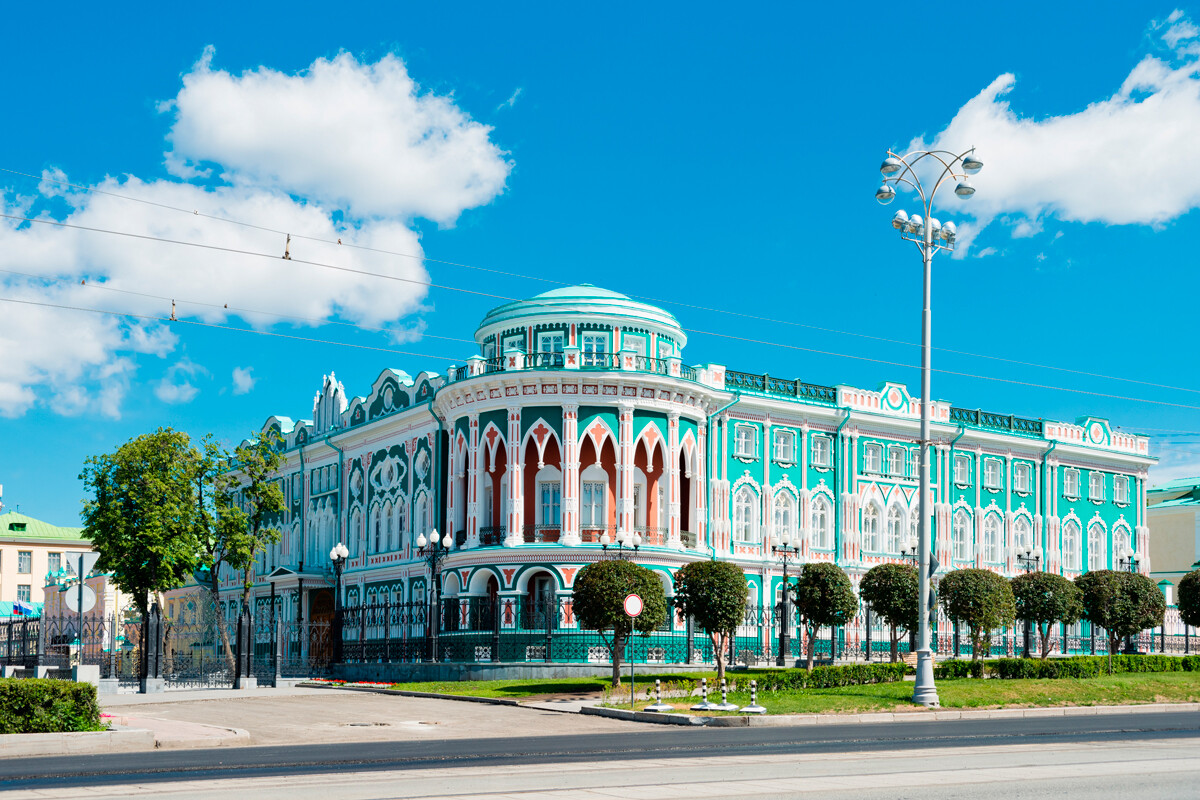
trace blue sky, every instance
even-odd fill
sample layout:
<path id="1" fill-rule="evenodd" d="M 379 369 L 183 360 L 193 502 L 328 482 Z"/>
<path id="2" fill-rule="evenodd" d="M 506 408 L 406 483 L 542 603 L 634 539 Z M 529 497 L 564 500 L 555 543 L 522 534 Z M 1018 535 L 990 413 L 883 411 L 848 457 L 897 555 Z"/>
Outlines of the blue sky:
<path id="1" fill-rule="evenodd" d="M 293 239 L 293 256 L 504 297 L 529 296 L 563 282 L 590 282 L 633 294 L 799 323 L 771 323 L 663 303 L 692 331 L 686 360 L 869 388 L 888 378 L 916 386 L 919 330 L 920 258 L 887 225 L 892 212 L 872 200 L 884 151 L 917 141 L 978 150 L 986 164 L 969 203 L 943 198 L 940 215 L 964 230 L 959 254 L 935 262 L 935 346 L 936 375 L 933 394 L 958 405 L 1058 420 L 1100 414 L 1124 429 L 1156 434 L 1159 479 L 1199 471 L 1200 432 L 1200 380 L 1196 376 L 1194 243 L 1200 234 L 1200 90 L 1198 10 L 1170 4 L 995 4 L 995 8 L 928 4 L 917 17 L 888 6 L 637 4 L 585 8 L 551 4 L 242 4 L 178 7 L 19 6 L 8 11 L 0 49 L 8 112 L 0 133 L 0 167 L 292 232 L 528 276 L 523 278 Z M 0 219 L 0 296 L 27 304 L 0 303 L 0 475 L 6 505 L 62 525 L 77 523 L 82 459 L 163 424 L 236 442 L 272 413 L 307 418 L 322 375 L 334 369 L 351 394 L 363 394 L 383 367 L 440 370 L 472 353 L 471 333 L 493 298 L 234 254 Z M 0 172 L 4 213 L 280 254 L 284 236 Z M 170 303 L 184 319 L 395 350 L 407 355 L 36 306 L 31 301 L 166 317 Z M 1065 372 L 962 353 L 1078 370 Z"/>

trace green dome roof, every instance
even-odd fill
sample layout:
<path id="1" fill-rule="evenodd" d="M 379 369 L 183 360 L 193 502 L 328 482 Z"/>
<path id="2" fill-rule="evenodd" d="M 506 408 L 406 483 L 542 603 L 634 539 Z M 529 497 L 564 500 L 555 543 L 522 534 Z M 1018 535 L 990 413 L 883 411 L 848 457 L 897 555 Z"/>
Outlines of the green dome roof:
<path id="1" fill-rule="evenodd" d="M 545 322 L 560 321 L 572 323 L 599 322 L 626 327 L 647 328 L 669 335 L 682 347 L 686 342 L 686 337 L 675 317 L 659 307 L 633 299 L 623 294 L 589 284 L 583 284 L 553 289 L 530 298 L 498 306 L 487 313 L 476 331 L 476 339 L 481 345 L 484 338 L 501 330 L 526 324 L 534 325 Z"/>

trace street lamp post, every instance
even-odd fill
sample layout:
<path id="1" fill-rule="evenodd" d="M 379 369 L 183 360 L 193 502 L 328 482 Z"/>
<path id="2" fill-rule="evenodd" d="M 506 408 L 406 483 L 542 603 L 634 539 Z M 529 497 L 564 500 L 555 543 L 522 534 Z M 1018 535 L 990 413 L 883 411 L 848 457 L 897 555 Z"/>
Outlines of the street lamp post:
<path id="1" fill-rule="evenodd" d="M 896 185 L 905 184 L 917 193 L 925 217 L 915 213 L 911 218 L 902 209 L 894 215 L 892 222 L 903 238 L 916 244 L 923 257 L 923 285 L 920 456 L 919 597 L 918 651 L 913 700 L 928 707 L 940 705 L 935 684 L 930 646 L 930 624 L 927 600 L 929 592 L 930 522 L 929 469 L 931 384 L 931 264 L 933 255 L 941 249 L 953 250 L 957 230 L 953 222 L 942 224 L 932 216 L 934 196 L 947 179 L 955 181 L 954 193 L 961 198 L 969 198 L 976 191 L 967 177 L 982 170 L 983 163 L 975 157 L 973 148 L 960 154 L 944 151 L 915 151 L 903 156 L 890 151 L 879 168 L 884 178 L 874 197 L 884 205 L 896 198 Z M 938 177 L 928 192 L 916 170 L 931 166 Z"/>
<path id="2" fill-rule="evenodd" d="M 1118 553 L 1118 564 L 1121 570 L 1136 574 L 1139 570 L 1139 562 L 1132 550 L 1128 546 L 1123 545 Z M 1132 637 L 1126 636 L 1124 654 L 1136 654 L 1137 650 L 1133 643 Z"/>
<path id="3" fill-rule="evenodd" d="M 617 532 L 614 552 L 609 555 L 609 547 L 614 545 L 607 532 L 600 536 L 603 557 L 625 560 L 631 557 L 635 557 L 640 547 L 642 540 L 641 534 L 636 532 L 631 534 L 627 532 Z"/>
<path id="4" fill-rule="evenodd" d="M 349 552 L 343 542 L 338 542 L 328 553 L 335 577 L 335 599 L 333 637 L 333 663 L 341 663 L 343 659 L 343 637 L 342 632 L 343 626 L 342 575 Z M 274 607 L 271 618 L 274 623 Z M 272 582 L 272 591 L 275 586 Z"/>
<path id="5" fill-rule="evenodd" d="M 1038 571 L 1042 555 L 1042 547 L 1028 547 L 1022 551 L 1018 550 L 1015 554 L 1015 561 L 1025 572 Z M 1023 655 L 1026 659 L 1030 658 L 1031 640 L 1030 627 L 1031 619 L 1024 619 Z"/>
<path id="6" fill-rule="evenodd" d="M 452 535 L 448 532 L 441 539 L 435 528 L 432 532 L 428 541 L 422 533 L 417 538 L 418 555 L 423 557 L 428 564 L 434 591 L 434 605 L 431 614 L 432 618 L 430 660 L 437 663 L 439 657 L 438 648 L 441 618 L 441 582 L 440 575 L 442 564 L 454 543 Z"/>
<path id="7" fill-rule="evenodd" d="M 916 537 L 912 537 L 901 548 L 900 553 L 901 557 L 907 561 L 911 561 L 918 570 L 920 569 L 920 555 L 919 542 Z M 916 651 L 916 631 L 909 630 L 909 642 L 910 652 Z"/>
<path id="8" fill-rule="evenodd" d="M 778 640 L 777 666 L 785 667 L 790 659 L 789 625 L 791 620 L 790 613 L 788 574 L 788 559 L 798 556 L 799 546 L 791 546 L 791 538 L 788 532 L 784 531 L 781 536 L 779 545 L 772 545 L 772 552 L 781 559 L 783 568 L 782 577 L 782 588 L 780 606 L 780 629 Z"/>

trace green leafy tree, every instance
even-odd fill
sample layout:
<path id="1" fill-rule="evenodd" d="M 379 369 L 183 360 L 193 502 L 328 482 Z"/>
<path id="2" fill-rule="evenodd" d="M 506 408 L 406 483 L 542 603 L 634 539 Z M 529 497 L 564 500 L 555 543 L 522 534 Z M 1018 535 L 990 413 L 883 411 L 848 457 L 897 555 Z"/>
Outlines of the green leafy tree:
<path id="1" fill-rule="evenodd" d="M 626 639 L 635 632 L 648 636 L 666 620 L 667 606 L 661 582 L 651 570 L 628 561 L 615 559 L 598 562 L 584 566 L 575 579 L 572 608 L 582 627 L 597 630 L 609 647 L 613 669 L 612 686 L 619 686 L 621 681 L 621 659 Z M 631 593 L 639 595 L 643 602 L 643 610 L 637 618 L 631 619 L 624 613 L 624 599 Z"/>
<path id="2" fill-rule="evenodd" d="M 1177 590 L 1178 598 L 1178 606 L 1182 621 L 1187 625 L 1200 626 L 1200 568 L 1190 572 L 1180 579 Z"/>
<path id="3" fill-rule="evenodd" d="M 197 559 L 198 504 L 196 478 L 200 456 L 187 434 L 167 427 L 132 439 L 112 453 L 89 457 L 79 477 L 93 497 L 85 501 L 82 516 L 84 537 L 90 540 L 100 556 L 97 569 L 112 573 L 115 585 L 131 596 L 143 619 L 147 619 L 150 595 L 178 587 L 193 570 Z"/>
<path id="4" fill-rule="evenodd" d="M 941 579 L 938 589 L 939 601 L 949 617 L 967 625 L 972 645 L 973 661 L 988 650 L 990 632 L 994 629 L 1009 625 L 1014 621 L 1016 612 L 1014 596 L 1008 580 L 993 571 L 981 569 L 959 569 L 951 572 Z"/>
<path id="5" fill-rule="evenodd" d="M 242 444 L 235 451 L 231 470 L 218 477 L 215 488 L 222 499 L 217 503 L 219 511 L 218 530 L 225 543 L 225 561 L 231 568 L 243 572 L 242 608 L 249 608 L 258 555 L 282 538 L 278 523 L 285 508 L 284 496 L 276 476 L 282 463 L 278 435 L 271 432 Z"/>
<path id="6" fill-rule="evenodd" d="M 1041 648 L 1040 657 L 1043 661 L 1048 657 L 1052 642 L 1049 629 L 1056 622 L 1071 624 L 1077 621 L 1083 613 L 1079 591 L 1071 581 L 1059 575 L 1045 572 L 1035 571 L 1023 574 L 1011 580 L 1010 587 L 1014 598 L 1017 618 L 1036 625 L 1041 635 Z"/>
<path id="7" fill-rule="evenodd" d="M 730 639 L 737 627 L 743 623 L 748 599 L 747 584 L 743 570 L 733 563 L 721 561 L 696 561 L 683 566 L 675 574 L 675 586 L 674 605 L 684 613 L 691 616 L 708 634 L 712 642 L 717 662 L 718 682 L 725 677 L 725 661 Z"/>
<path id="8" fill-rule="evenodd" d="M 1106 630 L 1109 638 L 1108 654 L 1109 672 L 1112 673 L 1112 655 L 1122 638 L 1139 634 L 1143 630 L 1161 625 L 1164 619 L 1166 604 L 1162 593 L 1151 579 L 1141 574 L 1109 570 L 1098 570 L 1085 573 L 1074 580 L 1080 592 L 1084 618 Z"/>
<path id="9" fill-rule="evenodd" d="M 911 631 L 916 628 L 918 621 L 918 604 L 919 584 L 917 569 L 909 564 L 888 563 L 875 566 L 864 575 L 860 583 L 860 593 L 865 603 L 890 627 L 890 655 L 893 663 L 898 660 L 898 633 L 900 629 Z"/>
<path id="10" fill-rule="evenodd" d="M 827 562 L 805 563 L 796 583 L 791 588 L 796 607 L 807 633 L 808 642 L 807 655 L 807 669 L 811 671 L 813 666 L 817 631 L 822 627 L 843 625 L 853 618 L 859 606 L 850 579 L 840 567 Z"/>

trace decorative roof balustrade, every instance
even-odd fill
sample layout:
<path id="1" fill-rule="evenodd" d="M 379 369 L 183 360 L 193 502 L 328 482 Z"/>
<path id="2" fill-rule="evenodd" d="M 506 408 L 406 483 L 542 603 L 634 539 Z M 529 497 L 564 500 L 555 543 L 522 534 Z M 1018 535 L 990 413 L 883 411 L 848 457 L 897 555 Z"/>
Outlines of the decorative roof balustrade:
<path id="1" fill-rule="evenodd" d="M 576 349 L 574 355 L 558 351 L 546 352 L 520 353 L 517 367 L 511 366 L 503 355 L 486 359 L 471 359 L 479 366 L 472 368 L 471 364 L 451 369 L 449 375 L 452 382 L 461 381 L 478 374 L 535 370 L 578 371 L 630 371 L 654 374 L 698 382 L 700 377 L 695 368 L 684 364 L 678 359 L 664 359 L 632 355 L 629 362 L 622 365 L 622 353 L 580 352 Z"/>
<path id="2" fill-rule="evenodd" d="M 1042 420 L 1036 420 L 1017 417 L 1013 415 L 1005 415 L 982 411 L 951 407 L 950 414 L 950 422 L 988 430 L 994 430 L 1012 434 L 1042 438 L 1044 429 Z"/>
<path id="3" fill-rule="evenodd" d="M 796 399 L 805 402 L 831 406 L 836 405 L 836 387 L 805 383 L 797 380 L 780 379 L 770 376 L 726 370 L 725 375 L 725 386 L 726 390 L 751 391 L 769 395 Z"/>

